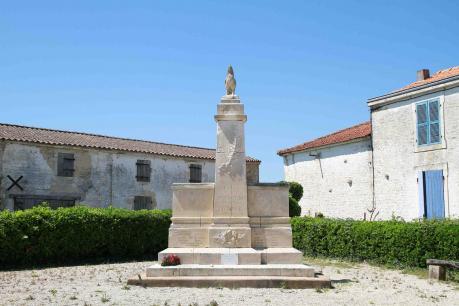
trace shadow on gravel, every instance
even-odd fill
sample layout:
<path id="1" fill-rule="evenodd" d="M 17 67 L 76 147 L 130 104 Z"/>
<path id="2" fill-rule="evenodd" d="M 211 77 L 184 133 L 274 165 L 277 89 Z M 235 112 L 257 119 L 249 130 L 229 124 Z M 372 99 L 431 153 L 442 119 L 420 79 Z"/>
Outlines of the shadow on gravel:
<path id="1" fill-rule="evenodd" d="M 352 283 L 356 283 L 358 282 L 350 279 L 337 279 L 333 280 L 333 279 L 331 280 L 332 284 L 341 284 Z"/>

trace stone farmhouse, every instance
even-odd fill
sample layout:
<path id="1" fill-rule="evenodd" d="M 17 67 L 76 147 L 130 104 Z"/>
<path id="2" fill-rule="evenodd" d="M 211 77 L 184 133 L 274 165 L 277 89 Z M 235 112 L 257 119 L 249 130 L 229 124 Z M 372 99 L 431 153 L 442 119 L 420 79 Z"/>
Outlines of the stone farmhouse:
<path id="1" fill-rule="evenodd" d="M 459 67 L 453 67 L 430 75 L 429 70 L 424 69 L 417 72 L 417 81 L 391 93 L 369 99 L 367 103 L 370 109 L 370 121 L 277 152 L 284 160 L 285 181 L 297 181 L 304 186 L 304 194 L 301 203 L 303 214 L 313 215 L 319 213 L 330 217 L 364 219 L 389 219 L 394 216 L 409 220 L 420 218 L 459 218 Z"/>
<path id="2" fill-rule="evenodd" d="M 83 133 L 63 131 L 6 124 L 0 124 L 0 208 L 14 210 L 29 208 L 44 201 L 48 202 L 52 208 L 70 206 L 81 203 L 96 207 L 105 207 L 110 206 L 132 209 L 170 209 L 172 201 L 171 183 L 201 183 L 214 181 L 215 150 L 210 149 L 104 136 Z M 247 180 L 251 185 L 258 182 L 260 160 L 247 157 Z"/>

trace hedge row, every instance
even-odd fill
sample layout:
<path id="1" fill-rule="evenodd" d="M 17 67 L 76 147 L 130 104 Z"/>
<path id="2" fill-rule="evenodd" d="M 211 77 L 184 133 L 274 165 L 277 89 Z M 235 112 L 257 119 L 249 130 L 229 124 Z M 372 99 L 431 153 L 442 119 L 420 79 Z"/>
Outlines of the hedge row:
<path id="1" fill-rule="evenodd" d="M 77 263 L 154 258 L 158 252 L 167 247 L 168 231 L 170 223 L 170 211 L 152 210 L 132 211 L 123 209 L 109 208 L 91 208 L 79 206 L 70 208 L 61 208 L 54 210 L 44 207 L 38 207 L 27 210 L 14 212 L 0 211 L 0 268 L 19 267 L 39 265 L 73 264 Z"/>
<path id="2" fill-rule="evenodd" d="M 79 206 L 54 210 L 44 207 L 37 207 L 29 210 L 13 212 L 5 211 L 0 212 L 0 268 L 40 266 L 125 260 L 154 259 L 159 251 L 167 247 L 168 231 L 171 216 L 170 211 L 135 211 L 112 208 L 91 208 Z M 429 258 L 459 260 L 459 220 L 410 222 L 394 221 L 358 221 L 303 217 L 296 217 L 292 219 L 293 238 L 294 246 L 309 256 L 320 256 L 360 261 L 365 260 L 383 264 L 425 267 L 425 260 Z"/>
<path id="3" fill-rule="evenodd" d="M 459 261 L 459 220 L 425 221 L 413 222 L 391 221 L 360 221 L 303 217 L 292 218 L 293 241 L 294 246 L 310 256 L 320 256 L 358 261 L 366 260 L 375 263 L 401 266 L 426 267 L 426 259 L 431 258 Z"/>

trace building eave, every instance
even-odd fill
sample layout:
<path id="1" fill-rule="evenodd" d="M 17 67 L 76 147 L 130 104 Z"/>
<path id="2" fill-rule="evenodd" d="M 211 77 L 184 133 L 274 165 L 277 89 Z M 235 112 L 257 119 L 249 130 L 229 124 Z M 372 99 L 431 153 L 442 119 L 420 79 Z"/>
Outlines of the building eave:
<path id="1" fill-rule="evenodd" d="M 394 92 L 381 96 L 372 98 L 367 100 L 367 105 L 372 109 L 398 102 L 407 100 L 432 93 L 445 90 L 459 86 L 459 75 L 433 82 L 423 85 L 399 91 Z"/>
<path id="2" fill-rule="evenodd" d="M 336 147 L 353 143 L 359 142 L 370 139 L 372 135 L 366 135 L 368 136 L 361 137 L 346 141 L 321 146 L 313 147 L 301 150 L 283 153 L 278 153 L 279 156 L 284 157 L 288 155 L 291 155 L 300 153 L 304 153 L 308 152 L 315 151 L 332 148 L 332 147 Z"/>

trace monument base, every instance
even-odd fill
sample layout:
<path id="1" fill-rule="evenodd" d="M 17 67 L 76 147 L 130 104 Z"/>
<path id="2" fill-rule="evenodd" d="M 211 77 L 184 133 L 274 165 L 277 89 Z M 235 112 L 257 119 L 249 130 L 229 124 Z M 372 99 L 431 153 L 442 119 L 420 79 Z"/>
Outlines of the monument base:
<path id="1" fill-rule="evenodd" d="M 128 280 L 128 285 L 136 285 L 156 287 L 171 287 L 175 286 L 184 287 L 223 287 L 236 288 L 241 287 L 264 288 L 278 287 L 289 288 L 331 288 L 331 283 L 330 279 L 319 274 L 315 274 L 314 268 L 301 264 L 288 264 L 284 265 L 280 264 L 256 265 L 206 265 L 188 264 L 164 267 L 157 264 L 147 268 L 146 274 L 141 274 Z"/>
<path id="2" fill-rule="evenodd" d="M 279 264 L 302 264 L 302 253 L 294 248 L 267 248 L 263 249 L 243 248 L 168 248 L 158 253 L 158 261 L 161 262 L 165 255 L 176 255 L 181 259 L 181 264 L 212 265 L 256 265 Z"/>

